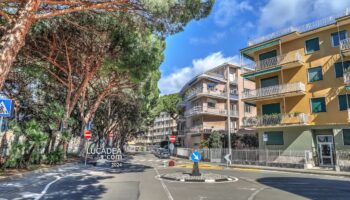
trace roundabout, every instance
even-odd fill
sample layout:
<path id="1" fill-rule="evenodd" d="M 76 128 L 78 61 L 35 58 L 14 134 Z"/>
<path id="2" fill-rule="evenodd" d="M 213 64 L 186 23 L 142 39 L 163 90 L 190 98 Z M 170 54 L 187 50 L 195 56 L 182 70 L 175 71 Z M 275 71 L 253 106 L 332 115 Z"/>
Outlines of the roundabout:
<path id="1" fill-rule="evenodd" d="M 178 182 L 183 182 L 202 183 L 219 183 L 230 182 L 234 182 L 238 181 L 238 178 L 231 176 L 224 175 L 220 174 L 208 173 L 204 173 L 199 176 L 191 176 L 191 173 L 177 172 L 176 173 L 162 174 L 157 177 L 157 178 L 165 180 L 173 181 Z"/>

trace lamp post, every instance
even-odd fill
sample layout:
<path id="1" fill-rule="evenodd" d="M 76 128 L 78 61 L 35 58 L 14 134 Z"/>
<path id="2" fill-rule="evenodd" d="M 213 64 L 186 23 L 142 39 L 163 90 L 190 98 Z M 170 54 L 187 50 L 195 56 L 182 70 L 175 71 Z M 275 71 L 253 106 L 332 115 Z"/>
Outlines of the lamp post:
<path id="1" fill-rule="evenodd" d="M 231 116 L 230 96 L 230 76 L 229 78 L 230 72 L 230 68 L 228 64 L 227 66 L 227 81 L 226 85 L 227 93 L 227 121 L 228 129 L 227 127 L 228 137 L 228 146 L 230 157 L 232 156 L 231 141 L 231 133 L 230 129 L 231 125 L 231 119 L 230 114 Z M 231 163 L 231 158 L 230 160 L 230 165 Z"/>

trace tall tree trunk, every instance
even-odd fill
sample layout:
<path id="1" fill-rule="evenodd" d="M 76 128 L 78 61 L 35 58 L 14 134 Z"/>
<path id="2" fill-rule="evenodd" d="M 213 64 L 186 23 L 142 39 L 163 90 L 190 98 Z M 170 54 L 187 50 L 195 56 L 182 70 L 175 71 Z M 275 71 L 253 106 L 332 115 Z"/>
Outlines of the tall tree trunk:
<path id="1" fill-rule="evenodd" d="M 1 90 L 8 74 L 15 59 L 18 53 L 25 43 L 25 38 L 30 28 L 34 21 L 35 14 L 40 4 L 40 0 L 27 0 L 27 2 L 18 12 L 18 16 L 13 25 L 8 31 L 6 31 L 0 41 L 0 90 Z"/>

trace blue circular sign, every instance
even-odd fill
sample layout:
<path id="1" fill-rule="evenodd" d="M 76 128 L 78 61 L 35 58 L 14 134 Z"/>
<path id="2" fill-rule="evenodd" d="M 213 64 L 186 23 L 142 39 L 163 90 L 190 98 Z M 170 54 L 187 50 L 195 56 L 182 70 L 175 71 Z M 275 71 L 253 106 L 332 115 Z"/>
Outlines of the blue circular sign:
<path id="1" fill-rule="evenodd" d="M 201 159 L 201 155 L 197 150 L 195 151 L 191 154 L 191 160 L 194 162 L 199 162 Z"/>

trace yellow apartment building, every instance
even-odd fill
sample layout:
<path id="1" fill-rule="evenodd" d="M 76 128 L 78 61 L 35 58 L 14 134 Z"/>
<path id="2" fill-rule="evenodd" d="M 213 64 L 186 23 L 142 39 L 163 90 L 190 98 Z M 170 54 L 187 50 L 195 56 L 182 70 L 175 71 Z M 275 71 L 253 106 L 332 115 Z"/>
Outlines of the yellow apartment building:
<path id="1" fill-rule="evenodd" d="M 263 149 L 273 149 L 297 151 L 310 151 L 315 166 L 336 166 L 336 155 L 342 151 L 350 149 L 350 96 L 349 92 L 350 74 L 348 70 L 350 65 L 350 41 L 348 37 L 350 30 L 350 12 L 348 11 L 298 27 L 293 27 L 250 41 L 247 48 L 241 49 L 242 61 L 242 67 L 253 69 L 242 74 L 244 80 L 255 81 L 257 89 L 243 92 L 242 100 L 256 105 L 257 115 L 252 117 L 246 116 L 242 119 L 243 126 L 257 129 L 259 136 L 259 147 Z M 245 60 L 250 60 L 249 64 L 244 64 Z"/>
<path id="2" fill-rule="evenodd" d="M 241 128 L 241 123 L 244 112 L 248 116 L 252 116 L 256 115 L 255 107 L 249 104 L 245 104 L 240 101 L 240 93 L 242 93 L 244 89 L 242 84 L 244 79 L 241 76 L 241 68 L 237 66 L 227 63 L 225 64 L 218 66 L 195 77 L 185 84 L 180 92 L 180 96 L 182 97 L 182 101 L 177 105 L 178 109 L 182 110 L 184 115 L 178 119 L 178 136 L 181 146 L 192 148 L 195 147 L 199 147 L 201 141 L 207 139 L 211 133 L 215 131 L 223 133 L 227 133 L 229 128 L 231 133 L 245 134 L 243 133 L 255 134 L 256 130 L 245 130 Z M 255 84 L 248 80 L 245 85 L 246 89 L 252 90 L 255 88 Z M 230 128 L 228 125 L 228 116 L 230 116 Z M 228 109 L 228 100 L 229 99 L 230 105 Z"/>

